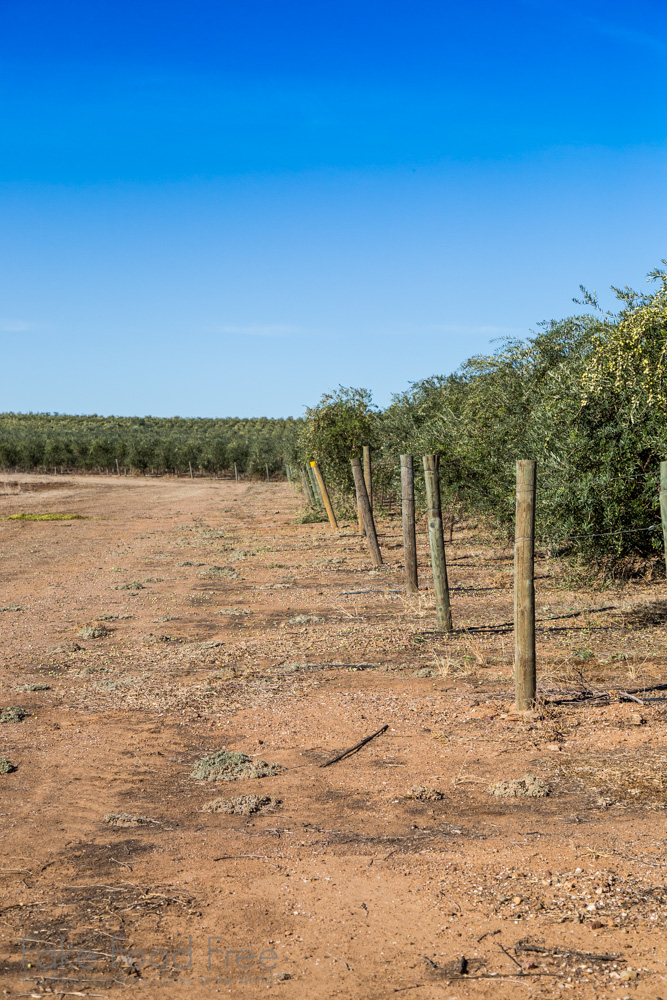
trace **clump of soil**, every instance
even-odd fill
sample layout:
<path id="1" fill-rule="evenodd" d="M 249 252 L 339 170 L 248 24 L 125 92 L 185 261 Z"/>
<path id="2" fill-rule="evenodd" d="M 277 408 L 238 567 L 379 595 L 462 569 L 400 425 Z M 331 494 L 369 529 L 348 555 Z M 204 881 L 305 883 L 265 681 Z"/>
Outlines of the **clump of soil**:
<path id="1" fill-rule="evenodd" d="M 29 711 L 17 706 L 8 706 L 0 711 L 0 723 L 20 722 L 30 715 Z"/>
<path id="2" fill-rule="evenodd" d="M 253 760 L 245 754 L 240 752 L 230 752 L 221 750 L 198 761 L 190 775 L 198 780 L 217 781 L 231 781 L 248 778 L 259 778 L 276 775 L 285 769 L 277 763 L 271 763 L 258 759 Z"/>
<path id="3" fill-rule="evenodd" d="M 405 796 L 406 798 L 426 802 L 442 801 L 446 796 L 441 791 L 421 785 L 416 785 L 409 789 Z"/>
<path id="4" fill-rule="evenodd" d="M 0 774 L 5 774 L 14 772 L 16 770 L 16 766 L 11 763 L 7 759 L 0 757 Z"/>
<path id="5" fill-rule="evenodd" d="M 111 826 L 119 828 L 135 827 L 147 825 L 159 825 L 159 821 L 145 816 L 136 816 L 123 812 L 113 813 L 104 815 L 104 822 Z"/>
<path id="6" fill-rule="evenodd" d="M 281 800 L 273 799 L 269 796 L 249 795 L 243 795 L 228 799 L 219 798 L 202 805 L 202 812 L 231 814 L 248 816 L 259 812 L 277 807 Z"/>
<path id="7" fill-rule="evenodd" d="M 203 570 L 200 570 L 197 575 L 200 577 L 208 577 L 232 579 L 237 579 L 240 575 L 238 571 L 232 567 L 211 566 Z"/>
<path id="8" fill-rule="evenodd" d="M 292 625 L 304 625 L 323 621 L 324 619 L 320 616 L 312 614 L 301 614 L 287 620 L 287 624 Z"/>
<path id="9" fill-rule="evenodd" d="M 51 690 L 51 686 L 47 684 L 41 683 L 25 683 L 27 684 L 17 685 L 16 690 L 22 692 L 37 692 L 42 691 Z"/>
<path id="10" fill-rule="evenodd" d="M 81 629 L 77 634 L 80 637 L 84 639 L 91 639 L 104 637 L 111 634 L 111 630 L 101 625 L 97 626 L 87 626 Z"/>
<path id="11" fill-rule="evenodd" d="M 526 774 L 523 778 L 506 781 L 502 781 L 492 785 L 488 789 L 489 793 L 498 797 L 511 798 L 525 797 L 538 798 L 547 797 L 551 792 L 551 787 L 539 778 L 535 776 Z"/>

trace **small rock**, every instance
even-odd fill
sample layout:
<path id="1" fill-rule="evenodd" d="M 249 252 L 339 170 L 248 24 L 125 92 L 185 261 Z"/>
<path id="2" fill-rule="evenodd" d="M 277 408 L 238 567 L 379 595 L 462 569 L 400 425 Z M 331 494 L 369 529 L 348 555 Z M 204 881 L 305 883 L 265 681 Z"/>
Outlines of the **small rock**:
<path id="1" fill-rule="evenodd" d="M 517 895 L 512 898 L 512 903 L 516 905 L 518 905 L 523 901 L 523 897 Z"/>
<path id="2" fill-rule="evenodd" d="M 630 718 L 630 724 L 640 726 L 646 724 L 646 719 L 639 713 L 633 713 Z"/>
<path id="3" fill-rule="evenodd" d="M 586 926 L 592 930 L 596 930 L 601 928 L 605 925 L 599 920 L 591 920 Z"/>

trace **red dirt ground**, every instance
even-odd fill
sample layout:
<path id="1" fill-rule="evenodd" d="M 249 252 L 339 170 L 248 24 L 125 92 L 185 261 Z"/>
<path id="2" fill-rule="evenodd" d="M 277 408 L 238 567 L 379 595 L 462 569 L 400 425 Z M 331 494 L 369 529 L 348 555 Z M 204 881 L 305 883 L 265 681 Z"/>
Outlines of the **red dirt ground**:
<path id="1" fill-rule="evenodd" d="M 657 691 L 637 702 L 546 704 L 531 718 L 511 714 L 512 632 L 475 632 L 474 627 L 512 618 L 511 550 L 495 547 L 474 524 L 458 527 L 448 551 L 456 634 L 436 633 L 423 534 L 419 538 L 423 594 L 407 598 L 402 585 L 400 526 L 390 520 L 379 525 L 386 567 L 374 572 L 355 525 L 297 524 L 302 500 L 287 485 L 196 480 L 6 476 L 0 486 L 0 618 L 3 639 L 0 708 L 16 706 L 30 713 L 23 721 L 0 723 L 0 754 L 17 768 L 1 775 L 0 968 L 4 995 L 173 998 L 226 996 L 372 1000 L 404 995 L 412 1000 L 527 997 L 667 998 L 665 971 L 667 747 L 664 702 Z M 539 664 L 542 693 L 638 688 L 664 679 L 667 585 L 652 582 L 601 592 L 566 587 L 563 567 L 545 557 L 538 561 Z M 227 783 L 197 781 L 190 773 L 199 759 L 222 748 L 283 765 L 276 775 Z M 280 800 L 271 810 L 248 816 L 201 811 L 212 799 L 250 794 Z M 489 794 L 488 785 L 529 774 L 542 778 L 552 790 L 548 797 L 508 799 Z M 324 769 L 323 762 L 386 724 L 388 729 L 356 754 Z M 79 520 L 27 521 L 5 519 L 14 513 L 79 513 Z M 406 796 L 415 784 L 440 791 L 443 797 L 422 801 Z M 110 826 L 110 813 L 152 820 L 138 825 Z M 87 627 L 107 629 L 100 635 L 78 634 Z"/>

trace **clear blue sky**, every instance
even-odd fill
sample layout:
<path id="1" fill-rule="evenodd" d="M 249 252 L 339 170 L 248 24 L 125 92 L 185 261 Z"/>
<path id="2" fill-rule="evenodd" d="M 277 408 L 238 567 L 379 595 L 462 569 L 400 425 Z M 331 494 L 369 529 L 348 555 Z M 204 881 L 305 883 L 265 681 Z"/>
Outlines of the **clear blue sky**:
<path id="1" fill-rule="evenodd" d="M 297 415 L 336 384 L 371 387 L 379 405 L 420 377 L 447 372 L 503 334 L 526 336 L 540 320 L 570 314 L 580 281 L 603 296 L 611 283 L 642 286 L 646 272 L 666 256 L 667 4 L 645 0 L 402 0 L 159 0 L 0 0 L 0 337 L 3 367 L 1 410 L 204 416 Z"/>

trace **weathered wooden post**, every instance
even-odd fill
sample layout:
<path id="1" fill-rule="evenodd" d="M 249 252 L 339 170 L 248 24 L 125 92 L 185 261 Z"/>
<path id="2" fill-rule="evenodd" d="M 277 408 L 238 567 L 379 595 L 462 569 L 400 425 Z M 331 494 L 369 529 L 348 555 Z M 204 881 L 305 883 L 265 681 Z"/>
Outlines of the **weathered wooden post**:
<path id="1" fill-rule="evenodd" d="M 265 463 L 266 477 L 266 481 L 270 483 L 270 477 L 268 463 Z"/>
<path id="2" fill-rule="evenodd" d="M 190 478 L 192 479 L 194 478 L 193 473 L 193 471 L 191 461 L 188 462 L 189 466 Z"/>
<path id="3" fill-rule="evenodd" d="M 310 479 L 313 494 L 316 505 L 323 507 L 324 505 L 323 500 L 317 479 L 311 462 L 311 464 L 305 467 Z"/>
<path id="4" fill-rule="evenodd" d="M 300 467 L 300 473 L 304 494 L 309 505 L 313 507 L 315 506 L 315 498 L 309 476 L 306 470 L 302 467 Z"/>
<path id="5" fill-rule="evenodd" d="M 428 455 L 423 457 L 427 503 L 428 528 L 436 605 L 438 627 L 446 631 L 453 630 L 444 541 L 438 470 L 438 455 Z"/>
<path id="6" fill-rule="evenodd" d="M 515 706 L 518 711 L 527 711 L 534 707 L 536 692 L 535 615 L 534 566 L 535 499 L 536 487 L 536 462 L 532 460 L 518 460 L 516 466 L 516 508 L 514 566 L 514 622 L 515 644 Z"/>
<path id="7" fill-rule="evenodd" d="M 361 510 L 365 531 L 373 564 L 377 567 L 381 566 L 383 562 L 376 531 L 373 515 L 368 496 L 360 458 L 351 458 L 351 465 L 354 479 L 358 505 Z"/>
<path id="8" fill-rule="evenodd" d="M 115 461 L 117 473 L 118 476 L 120 476 L 120 471 L 119 464 L 117 456 L 115 460 Z"/>
<path id="9" fill-rule="evenodd" d="M 234 469 L 235 479 L 238 483 L 239 479 L 239 475 L 237 465 L 235 461 L 234 463 Z"/>
<path id="10" fill-rule="evenodd" d="M 363 474 L 370 508 L 373 512 L 373 498 L 372 477 L 371 448 L 367 445 L 363 445 Z"/>
<path id="11" fill-rule="evenodd" d="M 418 593 L 418 576 L 416 542 L 413 455 L 400 455 L 401 473 L 402 523 L 406 590 L 410 593 Z"/>
<path id="12" fill-rule="evenodd" d="M 338 525 L 336 517 L 333 509 L 322 473 L 316 461 L 311 461 L 310 465 L 313 471 L 326 512 L 332 529 L 337 529 Z"/>
<path id="13" fill-rule="evenodd" d="M 660 510 L 662 525 L 666 568 L 667 570 L 667 461 L 660 462 Z"/>

